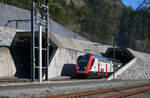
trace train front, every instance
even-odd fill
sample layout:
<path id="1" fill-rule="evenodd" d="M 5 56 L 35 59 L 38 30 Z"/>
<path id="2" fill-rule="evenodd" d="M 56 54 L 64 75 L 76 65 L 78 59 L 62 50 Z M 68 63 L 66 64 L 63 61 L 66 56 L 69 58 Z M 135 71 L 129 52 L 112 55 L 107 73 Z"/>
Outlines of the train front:
<path id="1" fill-rule="evenodd" d="M 94 58 L 95 57 L 90 54 L 86 54 L 86 55 L 79 56 L 77 59 L 76 68 L 76 73 L 79 75 L 87 75 L 90 71 L 92 64 L 92 62 Z"/>

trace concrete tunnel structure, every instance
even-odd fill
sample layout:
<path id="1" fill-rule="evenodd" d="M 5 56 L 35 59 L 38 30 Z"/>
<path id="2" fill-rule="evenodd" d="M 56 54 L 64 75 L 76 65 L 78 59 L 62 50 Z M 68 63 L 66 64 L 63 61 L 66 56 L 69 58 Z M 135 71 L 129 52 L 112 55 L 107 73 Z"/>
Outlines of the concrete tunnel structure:
<path id="1" fill-rule="evenodd" d="M 129 50 L 124 48 L 115 48 L 115 59 L 119 60 L 123 63 L 126 64 L 127 63 L 131 60 L 135 58 Z M 112 48 L 108 48 L 104 55 L 105 57 L 112 58 L 114 57 L 114 49 Z"/>
<path id="2" fill-rule="evenodd" d="M 88 53 L 83 50 L 91 50 L 91 53 L 95 53 L 94 54 L 98 53 L 98 49 L 96 52 L 96 47 L 90 45 L 93 43 L 88 41 L 77 40 L 69 38 L 65 38 L 53 33 L 50 33 L 50 44 L 51 42 L 50 51 L 50 63 L 48 67 L 48 78 L 51 78 L 59 76 L 74 76 L 75 74 L 75 65 L 77 57 L 82 54 L 86 53 Z M 7 74 L 3 76 L 13 76 L 21 78 L 30 78 L 31 71 L 30 52 L 30 32 L 23 30 L 17 30 L 16 33 L 12 39 L 14 39 L 9 43 L 11 43 L 9 47 L 4 47 L 10 51 L 11 52 L 6 54 L 10 54 L 10 55 L 12 59 L 10 60 L 14 63 L 9 66 L 10 69 L 12 65 L 15 70 L 12 71 L 13 74 L 9 75 Z M 36 54 L 36 58 L 37 60 L 37 56 Z M 5 65 L 7 61 L 8 60 L 6 60 Z M 43 57 L 45 60 L 44 56 Z M 36 37 L 35 39 L 37 39 Z M 44 43 L 44 40 L 43 41 Z"/>
<path id="3" fill-rule="evenodd" d="M 89 41 L 78 40 L 69 38 L 65 38 L 53 33 L 50 33 L 50 44 L 51 42 L 50 51 L 50 63 L 48 67 L 48 79 L 61 76 L 68 76 L 72 77 L 76 75 L 75 70 L 75 66 L 77 57 L 80 55 L 87 53 L 85 50 L 90 50 L 90 53 L 100 55 L 101 52 L 95 44 L 97 44 Z M 15 36 L 11 38 L 13 39 L 10 46 L 8 47 L 1 47 L 0 50 L 0 54 L 2 55 L 6 54 L 7 58 L 0 58 L 0 61 L 2 61 L 2 59 L 5 59 L 5 62 L 0 66 L 1 68 L 1 70 L 5 70 L 6 69 L 10 71 L 2 71 L 0 73 L 3 72 L 0 77 L 7 76 L 13 76 L 21 78 L 30 78 L 31 72 L 30 52 L 30 33 L 29 31 L 21 30 L 17 30 Z M 121 58 L 128 57 L 126 60 L 128 60 L 128 62 L 132 59 L 133 59 L 132 55 L 129 50 L 116 49 L 116 56 L 121 56 L 118 58 Z M 109 57 L 111 58 L 112 54 L 112 48 L 108 49 L 104 55 L 104 56 Z M 5 52 L 2 54 L 1 50 Z M 129 57 L 128 56 L 126 55 L 129 55 Z M 6 61 L 9 60 L 8 62 Z M 4 66 L 5 64 L 5 68 Z"/>

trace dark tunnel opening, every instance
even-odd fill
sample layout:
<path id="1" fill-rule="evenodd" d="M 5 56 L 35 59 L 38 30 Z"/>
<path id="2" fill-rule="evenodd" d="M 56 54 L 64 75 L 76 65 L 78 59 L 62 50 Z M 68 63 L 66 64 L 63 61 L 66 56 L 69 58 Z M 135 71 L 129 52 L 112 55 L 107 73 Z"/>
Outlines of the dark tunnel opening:
<path id="1" fill-rule="evenodd" d="M 114 67 L 114 71 L 116 71 L 123 67 L 124 66 L 128 63 L 133 59 L 135 58 L 129 50 L 125 48 L 115 48 L 115 59 L 120 61 L 123 65 L 119 67 L 115 68 L 117 67 Z M 108 48 L 104 55 L 105 57 L 112 58 L 113 60 L 114 56 L 114 49 L 112 48 Z"/>
<path id="2" fill-rule="evenodd" d="M 134 57 L 132 54 L 128 49 L 124 48 L 115 48 L 115 59 L 119 60 L 124 64 L 125 64 L 131 61 Z M 114 49 L 112 48 L 107 48 L 109 49 L 105 52 L 104 56 L 110 58 L 112 58 L 113 60 L 114 54 Z"/>
<path id="3" fill-rule="evenodd" d="M 15 77 L 22 78 L 31 78 L 31 46 L 30 41 L 31 43 L 30 33 L 24 32 L 19 33 L 18 31 L 15 36 L 10 48 L 11 53 L 16 67 L 16 70 Z M 51 59 L 52 57 L 53 56 L 55 51 L 56 51 L 56 46 L 53 44 L 51 44 L 49 48 L 49 55 Z M 46 60 L 46 51 L 44 50 L 42 50 L 42 67 L 46 67 L 46 65 L 44 61 Z M 35 49 L 35 63 L 37 67 L 38 65 L 38 49 Z M 35 77 L 37 80 L 38 76 L 38 68 L 36 68 L 35 71 Z M 35 37 L 35 45 L 38 46 L 38 37 Z M 44 48 L 45 43 L 45 39 L 44 36 L 42 42 Z M 46 71 L 47 69 L 44 69 L 42 70 L 45 75 L 47 71 Z"/>

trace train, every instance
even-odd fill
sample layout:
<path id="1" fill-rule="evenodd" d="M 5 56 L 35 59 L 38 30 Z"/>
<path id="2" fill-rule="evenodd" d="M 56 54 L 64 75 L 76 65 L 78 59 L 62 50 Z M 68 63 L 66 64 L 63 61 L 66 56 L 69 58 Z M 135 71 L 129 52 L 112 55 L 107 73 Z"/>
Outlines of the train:
<path id="1" fill-rule="evenodd" d="M 107 58 L 107 57 L 96 55 L 88 53 L 88 54 L 78 56 L 76 63 L 76 72 L 78 76 L 86 77 L 91 78 L 102 78 L 107 77 L 112 74 L 114 70 L 116 70 L 122 66 L 123 64 L 120 60 L 116 60 L 115 58 L 115 60 L 111 58 Z M 112 65 L 114 64 L 114 66 Z M 114 63 L 113 62 L 114 60 Z"/>

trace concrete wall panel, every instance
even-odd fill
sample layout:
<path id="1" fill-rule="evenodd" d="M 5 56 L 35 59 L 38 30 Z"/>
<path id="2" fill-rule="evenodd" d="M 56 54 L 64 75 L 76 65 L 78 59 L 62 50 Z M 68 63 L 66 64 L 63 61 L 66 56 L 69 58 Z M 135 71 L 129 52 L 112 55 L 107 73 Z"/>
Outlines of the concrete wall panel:
<path id="1" fill-rule="evenodd" d="M 18 8 L 8 5 L 0 3 L 0 26 L 5 26 L 8 22 L 8 20 L 30 20 L 31 15 L 29 14 L 31 14 L 30 11 L 25 10 L 20 8 Z M 72 31 L 68 29 L 54 21 L 50 19 L 49 24 L 50 28 L 49 26 L 49 31 L 53 33 L 58 34 L 64 37 L 77 39 L 82 40 L 87 40 L 78 34 L 76 33 L 75 33 Z M 19 22 L 18 25 L 18 29 L 21 29 L 30 31 L 31 26 L 30 22 Z M 12 22 L 11 22 L 6 26 L 8 27 L 15 28 L 16 26 L 16 22 L 14 21 Z M 35 29 L 38 30 L 36 25 Z"/>
<path id="2" fill-rule="evenodd" d="M 16 72 L 16 68 L 13 60 L 10 52 L 8 48 L 0 48 L 0 77 L 5 77 L 14 76 L 14 75 Z"/>
<path id="3" fill-rule="evenodd" d="M 49 66 L 48 70 L 49 74 L 48 72 L 48 78 L 51 78 L 61 76 L 71 76 L 71 77 L 76 75 L 75 70 L 75 66 L 77 57 L 80 55 L 84 54 L 84 53 L 76 51 L 70 50 L 71 49 L 62 48 L 58 48 L 55 54 L 55 55 L 52 60 Z"/>

